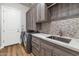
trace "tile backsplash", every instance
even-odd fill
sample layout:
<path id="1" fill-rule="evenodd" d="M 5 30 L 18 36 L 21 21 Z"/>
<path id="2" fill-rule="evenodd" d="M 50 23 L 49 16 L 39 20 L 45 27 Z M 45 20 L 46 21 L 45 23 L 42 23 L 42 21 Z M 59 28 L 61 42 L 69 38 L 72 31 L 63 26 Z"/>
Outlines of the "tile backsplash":
<path id="1" fill-rule="evenodd" d="M 44 33 L 49 33 L 50 29 L 50 24 L 52 23 L 48 22 L 46 23 L 42 23 L 41 26 L 41 30 L 40 31 Z"/>
<path id="2" fill-rule="evenodd" d="M 49 33 L 55 35 L 60 35 L 61 34 L 60 31 L 62 32 L 62 36 L 65 36 L 73 38 L 77 38 L 78 40 L 79 36 L 79 18 L 74 18 L 70 19 L 64 19 L 66 20 L 62 19 L 64 20 L 52 21 L 50 25 L 50 29 Z M 49 28 L 49 27 L 48 26 L 48 28 Z"/>
<path id="3" fill-rule="evenodd" d="M 42 25 L 42 29 L 40 30 L 41 32 L 50 34 L 55 35 L 61 35 L 61 33 L 63 37 L 64 36 L 74 38 L 79 39 L 79 18 L 73 18 L 71 19 L 65 19 L 61 20 L 53 21 L 47 23 L 43 23 Z"/>

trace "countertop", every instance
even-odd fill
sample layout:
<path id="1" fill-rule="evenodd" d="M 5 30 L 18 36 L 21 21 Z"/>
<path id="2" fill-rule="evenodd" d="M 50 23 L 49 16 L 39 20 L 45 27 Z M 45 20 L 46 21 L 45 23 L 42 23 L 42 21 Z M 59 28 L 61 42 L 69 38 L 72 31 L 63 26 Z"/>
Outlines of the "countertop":
<path id="1" fill-rule="evenodd" d="M 31 35 L 42 39 L 50 42 L 61 46 L 65 47 L 74 51 L 75 51 L 79 52 L 79 39 L 72 38 L 63 36 L 60 36 L 64 38 L 72 39 L 70 43 L 65 43 L 60 41 L 54 40 L 52 38 L 52 40 L 46 37 L 53 36 L 59 36 L 57 35 L 53 35 L 41 33 L 36 33 Z"/>

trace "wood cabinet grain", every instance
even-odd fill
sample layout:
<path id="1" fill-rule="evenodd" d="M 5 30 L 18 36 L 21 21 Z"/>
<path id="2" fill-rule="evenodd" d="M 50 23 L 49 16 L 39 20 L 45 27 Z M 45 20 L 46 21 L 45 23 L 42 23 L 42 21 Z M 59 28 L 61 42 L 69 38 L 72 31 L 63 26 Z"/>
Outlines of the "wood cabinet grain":
<path id="1" fill-rule="evenodd" d="M 51 56 L 53 53 L 53 46 L 50 45 L 43 41 L 41 41 L 41 48 L 40 53 L 41 51 L 40 55 L 45 56 Z"/>
<path id="2" fill-rule="evenodd" d="M 69 4 L 69 15 L 72 17 L 78 17 L 79 15 L 79 4 L 77 3 L 73 3 Z"/>
<path id="3" fill-rule="evenodd" d="M 35 5 L 26 13 L 26 29 L 29 30 L 37 30 L 36 25 L 36 23 L 40 23 L 45 22 L 51 19 L 48 18 L 49 14 L 48 12 L 47 5 L 44 3 L 39 3 Z"/>
<path id="4" fill-rule="evenodd" d="M 37 4 L 37 21 L 35 22 L 39 22 L 41 19 L 41 4 L 39 4 L 41 3 Z"/>
<path id="5" fill-rule="evenodd" d="M 50 8 L 49 7 L 51 20 L 60 20 L 70 18 L 78 17 L 79 15 L 79 11 L 78 13 L 79 9 L 79 4 L 77 3 L 58 3 L 56 4 Z"/>
<path id="6" fill-rule="evenodd" d="M 73 56 L 73 54 L 69 53 L 63 49 L 59 48 L 57 47 L 58 46 L 54 47 L 53 51 L 53 55 L 56 56 Z"/>
<path id="7" fill-rule="evenodd" d="M 32 47 L 32 52 L 35 56 L 39 56 L 39 51 L 37 50 L 36 49 L 33 45 Z"/>
<path id="8" fill-rule="evenodd" d="M 48 11 L 47 7 L 45 3 L 38 3 L 37 6 L 37 22 L 40 22 L 47 21 L 48 15 Z"/>
<path id="9" fill-rule="evenodd" d="M 47 15 L 47 7 L 45 3 L 41 3 L 41 21 L 46 21 L 48 16 Z"/>
<path id="10" fill-rule="evenodd" d="M 32 14 L 31 12 L 32 16 L 32 30 L 36 30 L 36 21 L 37 17 L 36 6 L 33 8 L 32 9 Z"/>
<path id="11" fill-rule="evenodd" d="M 79 56 L 79 52 L 77 52 L 67 48 L 61 46 L 53 43 L 50 43 L 50 42 L 36 37 L 32 36 L 32 53 L 36 56 Z"/>
<path id="12" fill-rule="evenodd" d="M 36 21 L 37 17 L 36 6 L 33 6 L 26 14 L 26 29 L 29 30 L 36 30 Z"/>
<path id="13" fill-rule="evenodd" d="M 40 39 L 35 37 L 32 37 L 32 52 L 35 56 L 39 56 L 40 54 Z"/>
<path id="14" fill-rule="evenodd" d="M 37 37 L 32 37 L 32 41 L 39 45 L 40 43 L 40 39 L 36 38 Z"/>

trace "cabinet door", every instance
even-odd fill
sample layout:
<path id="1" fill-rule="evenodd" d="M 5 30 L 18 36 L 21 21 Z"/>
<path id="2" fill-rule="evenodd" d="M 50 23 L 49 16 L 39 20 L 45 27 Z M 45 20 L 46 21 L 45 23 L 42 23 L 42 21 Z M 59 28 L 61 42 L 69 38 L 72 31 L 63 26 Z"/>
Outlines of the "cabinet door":
<path id="1" fill-rule="evenodd" d="M 41 4 L 39 4 L 41 3 L 37 4 L 37 21 L 38 23 L 41 19 Z"/>
<path id="2" fill-rule="evenodd" d="M 28 21 L 28 11 L 26 14 L 26 28 L 28 31 L 28 24 L 29 26 Z"/>
<path id="3" fill-rule="evenodd" d="M 32 53 L 37 56 L 41 55 L 40 54 L 40 39 L 35 37 L 32 37 Z"/>
<path id="4" fill-rule="evenodd" d="M 62 10 L 61 15 L 62 17 L 60 18 L 65 19 L 69 17 L 69 4 L 63 4 L 65 3 L 61 4 L 62 6 Z M 60 10 L 61 10 L 61 9 L 60 8 Z"/>
<path id="5" fill-rule="evenodd" d="M 57 48 L 59 47 L 54 47 L 53 54 L 53 56 L 73 56 L 73 54 L 69 53 L 66 51 L 62 49 L 59 49 L 63 47 Z"/>
<path id="6" fill-rule="evenodd" d="M 64 3 L 60 4 L 56 4 L 55 6 L 51 7 L 51 19 L 54 20 L 64 19 L 69 17 L 69 4 L 65 4 Z"/>
<path id="7" fill-rule="evenodd" d="M 32 52 L 35 56 L 39 56 L 39 52 L 33 45 L 32 47 Z"/>
<path id="8" fill-rule="evenodd" d="M 47 7 L 45 3 L 41 3 L 41 21 L 43 21 L 47 20 Z"/>
<path id="9" fill-rule="evenodd" d="M 53 53 L 53 46 L 51 46 L 45 42 L 43 41 L 41 42 L 41 46 L 40 55 L 43 56 L 51 56 Z"/>
<path id="10" fill-rule="evenodd" d="M 51 56 L 51 50 L 49 48 L 45 47 L 41 47 L 41 51 L 40 55 L 43 56 Z"/>
<path id="11" fill-rule="evenodd" d="M 26 12 L 27 16 L 26 14 L 26 20 L 27 30 L 31 30 L 32 28 L 32 17 L 31 12 L 32 14 L 31 9 L 30 12 L 29 10 L 27 14 Z"/>
<path id="12" fill-rule="evenodd" d="M 36 22 L 37 16 L 36 7 L 35 6 L 29 10 L 27 14 L 26 12 L 27 15 L 26 16 L 27 19 L 26 20 L 27 24 L 26 22 L 27 26 L 27 29 L 30 30 L 36 30 Z"/>
<path id="13" fill-rule="evenodd" d="M 33 43 L 34 41 L 35 43 L 40 45 L 40 39 L 33 36 L 32 39 Z"/>
<path id="14" fill-rule="evenodd" d="M 35 42 L 32 41 L 32 46 L 36 48 L 37 51 L 41 50 L 40 49 L 40 45 Z"/>
<path id="15" fill-rule="evenodd" d="M 31 30 L 34 30 L 34 26 L 33 28 L 34 24 L 34 18 L 33 11 L 34 13 L 34 8 L 32 8 L 30 12 L 32 13 L 30 13 L 31 17 L 30 21 L 31 23 L 30 22 L 31 26 Z"/>
<path id="16" fill-rule="evenodd" d="M 58 13 L 58 5 L 57 4 L 51 8 L 51 19 L 53 20 L 57 19 Z"/>
<path id="17" fill-rule="evenodd" d="M 39 54 L 40 52 L 40 45 L 32 41 L 32 53 L 37 56 L 41 55 Z"/>
<path id="18" fill-rule="evenodd" d="M 31 29 L 30 28 L 30 19 L 31 17 L 30 12 L 29 10 L 26 14 L 26 22 L 27 30 Z"/>
<path id="19" fill-rule="evenodd" d="M 47 7 L 45 3 L 40 3 L 38 4 L 37 5 L 37 22 L 39 22 L 46 21 L 48 17 L 47 16 L 47 10 L 48 12 Z"/>
<path id="20" fill-rule="evenodd" d="M 36 7 L 35 5 L 33 9 L 32 7 L 32 29 L 35 30 L 36 30 L 36 22 L 37 16 Z"/>
<path id="21" fill-rule="evenodd" d="M 69 5 L 69 16 L 72 17 L 79 17 L 79 4 L 77 3 L 72 3 L 70 4 Z"/>

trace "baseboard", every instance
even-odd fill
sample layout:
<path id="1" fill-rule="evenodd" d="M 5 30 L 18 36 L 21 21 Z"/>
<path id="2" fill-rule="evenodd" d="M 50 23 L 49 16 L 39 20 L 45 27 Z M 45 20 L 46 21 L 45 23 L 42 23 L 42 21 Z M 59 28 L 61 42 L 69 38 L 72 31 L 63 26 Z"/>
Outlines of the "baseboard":
<path id="1" fill-rule="evenodd" d="M 18 43 L 12 44 L 12 45 L 19 44 L 21 44 L 21 42 L 16 42 Z M 4 48 L 6 46 L 1 46 L 0 49 Z M 10 45 L 8 45 L 8 46 L 12 46 Z"/>
<path id="2" fill-rule="evenodd" d="M 1 46 L 0 49 L 4 48 L 4 46 Z"/>
<path id="3" fill-rule="evenodd" d="M 18 43 L 21 44 L 21 42 Z"/>

